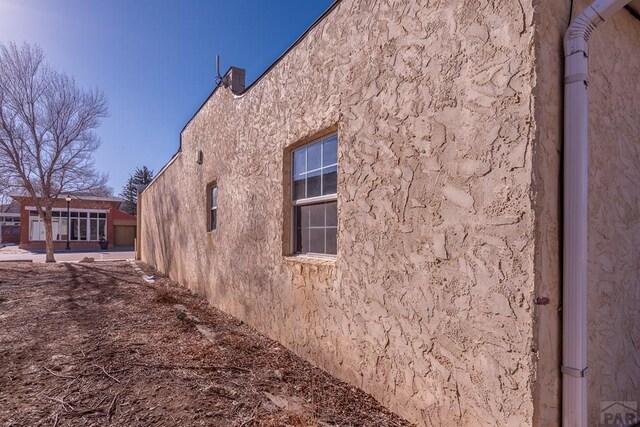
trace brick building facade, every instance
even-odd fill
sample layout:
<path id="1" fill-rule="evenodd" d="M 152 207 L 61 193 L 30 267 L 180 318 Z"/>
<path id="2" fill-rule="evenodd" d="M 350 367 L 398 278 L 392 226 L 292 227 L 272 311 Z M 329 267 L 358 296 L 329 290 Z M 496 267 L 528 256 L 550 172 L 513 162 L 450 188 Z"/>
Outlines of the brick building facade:
<path id="1" fill-rule="evenodd" d="M 52 220 L 54 244 L 55 250 L 65 250 L 68 239 L 70 248 L 74 250 L 84 249 L 89 250 L 100 249 L 99 242 L 102 237 L 109 242 L 109 246 L 132 246 L 135 233 L 136 218 L 126 212 L 119 209 L 122 200 L 117 198 L 100 197 L 81 195 L 72 195 L 67 209 L 66 195 L 59 197 L 54 203 L 52 210 Z M 27 249 L 45 249 L 45 231 L 43 222 L 39 217 L 32 198 L 21 196 L 11 196 L 20 203 L 20 248 Z"/>

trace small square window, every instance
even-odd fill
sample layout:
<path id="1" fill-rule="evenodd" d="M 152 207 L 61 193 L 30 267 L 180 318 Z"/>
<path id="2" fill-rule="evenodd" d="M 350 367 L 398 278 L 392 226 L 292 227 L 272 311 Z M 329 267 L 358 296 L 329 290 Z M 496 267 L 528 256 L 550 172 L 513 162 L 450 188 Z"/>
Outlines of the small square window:
<path id="1" fill-rule="evenodd" d="M 292 156 L 292 194 L 294 231 L 293 229 L 294 251 L 299 254 L 326 254 L 333 255 L 337 254 L 337 147 L 338 139 L 336 134 L 333 134 L 294 150 Z"/>

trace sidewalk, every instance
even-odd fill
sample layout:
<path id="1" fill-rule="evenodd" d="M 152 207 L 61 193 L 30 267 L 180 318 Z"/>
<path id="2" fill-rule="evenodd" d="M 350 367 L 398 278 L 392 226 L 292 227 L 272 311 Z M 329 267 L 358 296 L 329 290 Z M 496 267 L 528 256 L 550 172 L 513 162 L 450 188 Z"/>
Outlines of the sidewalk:
<path id="1" fill-rule="evenodd" d="M 78 261 L 86 257 L 90 257 L 97 261 L 110 260 L 120 260 L 133 259 L 135 255 L 132 247 L 123 247 L 121 248 L 113 248 L 103 251 L 99 250 L 95 251 L 79 250 L 59 250 L 55 252 L 55 259 L 59 262 L 71 262 Z M 0 248 L 0 262 L 7 261 L 21 261 L 44 262 L 46 257 L 44 250 L 32 250 L 32 251 L 21 249 L 16 245 Z"/>

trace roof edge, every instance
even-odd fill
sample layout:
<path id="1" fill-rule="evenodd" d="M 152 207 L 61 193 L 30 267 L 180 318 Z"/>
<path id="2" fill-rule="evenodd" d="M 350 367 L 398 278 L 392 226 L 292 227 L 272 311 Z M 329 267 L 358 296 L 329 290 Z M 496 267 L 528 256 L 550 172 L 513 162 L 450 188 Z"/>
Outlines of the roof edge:
<path id="1" fill-rule="evenodd" d="M 336 0 L 295 40 L 268 68 L 240 93 L 236 96 L 242 97 L 261 81 L 276 65 L 283 60 L 286 55 L 305 39 L 307 35 L 335 9 L 343 0 Z M 196 116 L 209 101 L 221 86 L 219 82 L 211 92 L 185 124 L 181 130 L 179 135 L 179 145 L 178 149 L 154 177 L 140 194 L 143 194 L 156 180 L 175 160 L 182 151 L 182 135 L 186 129 Z M 224 74 L 225 77 L 231 70 L 231 65 Z"/>
<path id="2" fill-rule="evenodd" d="M 67 194 L 71 196 L 75 200 L 90 200 L 99 201 L 120 202 L 124 202 L 125 200 L 117 197 L 101 196 L 96 196 L 81 194 L 75 194 L 71 192 L 58 196 L 54 199 L 65 199 Z M 26 194 L 18 194 L 15 193 L 7 195 L 15 200 L 22 199 L 29 199 L 33 197 Z"/>
<path id="3" fill-rule="evenodd" d="M 237 94 L 238 98 L 244 95 L 248 92 L 262 80 L 276 65 L 283 60 L 285 56 L 304 40 L 309 33 L 334 10 L 335 10 L 342 0 L 336 0 L 297 38 L 280 56 L 279 56 L 266 68 L 264 72 L 257 77 L 254 81 L 241 92 Z M 182 134 L 197 115 L 213 96 L 221 85 L 218 83 L 206 99 L 189 119 L 180 132 L 180 139 L 178 151 L 179 153 L 182 148 Z M 223 76 L 226 76 L 231 71 L 232 67 L 229 67 Z"/>
<path id="4" fill-rule="evenodd" d="M 155 182 L 168 168 L 177 158 L 178 156 L 181 152 L 181 146 L 178 151 L 172 155 L 170 159 L 160 170 L 146 186 L 139 194 L 143 194 L 151 185 L 155 183 Z"/>

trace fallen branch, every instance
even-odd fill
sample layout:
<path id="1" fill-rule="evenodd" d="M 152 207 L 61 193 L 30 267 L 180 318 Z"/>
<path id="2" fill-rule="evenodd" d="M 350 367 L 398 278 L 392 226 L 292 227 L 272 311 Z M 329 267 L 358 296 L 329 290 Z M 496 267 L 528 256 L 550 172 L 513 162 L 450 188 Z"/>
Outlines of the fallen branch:
<path id="1" fill-rule="evenodd" d="M 258 403 L 254 408 L 252 412 L 251 418 L 243 422 L 240 426 L 241 427 L 243 427 L 254 421 L 255 421 L 255 417 L 257 413 L 257 411 L 260 406 L 262 402 L 258 402 Z"/>
<path id="2" fill-rule="evenodd" d="M 60 399 L 44 395 L 44 397 L 54 402 L 58 403 L 62 405 L 63 410 L 68 411 L 67 408 L 68 407 L 72 410 L 75 408 L 70 404 L 64 401 L 64 399 Z"/>
<path id="3" fill-rule="evenodd" d="M 243 422 L 240 426 L 240 427 L 244 427 L 250 423 L 254 421 L 255 421 L 255 417 L 251 417 L 251 418 Z"/>
<path id="4" fill-rule="evenodd" d="M 77 379 L 77 376 L 75 377 L 58 374 L 54 372 L 45 366 L 43 368 L 49 373 L 57 377 L 69 379 Z"/>
<path id="5" fill-rule="evenodd" d="M 114 412 L 115 408 L 116 401 L 119 395 L 119 391 L 118 393 L 116 393 L 109 407 L 107 413 L 109 423 L 110 422 L 113 415 L 113 410 Z"/>
<path id="6" fill-rule="evenodd" d="M 115 377 L 107 372 L 104 367 L 97 365 L 93 363 L 92 364 L 92 365 L 100 369 L 104 372 L 104 374 L 118 383 L 120 383 L 120 381 Z"/>
<path id="7" fill-rule="evenodd" d="M 71 417 L 78 416 L 82 416 L 98 412 L 102 412 L 104 410 L 100 408 L 100 406 L 104 401 L 107 397 L 103 397 L 93 408 L 80 411 L 66 412 L 68 413 L 63 414 L 63 416 L 67 416 Z M 72 408 L 70 409 L 73 409 L 72 405 L 66 404 L 68 406 Z"/>

